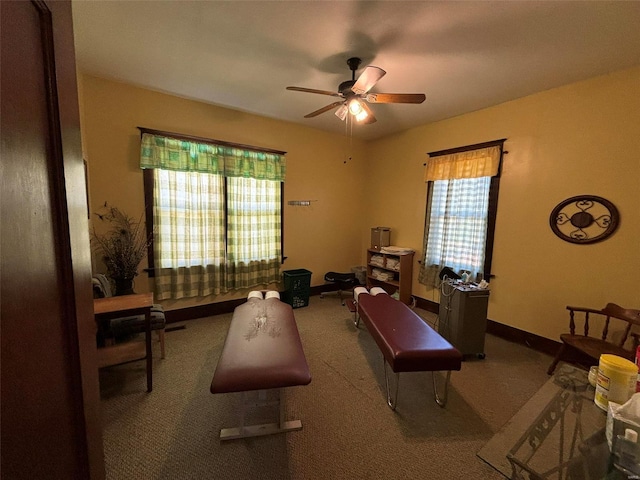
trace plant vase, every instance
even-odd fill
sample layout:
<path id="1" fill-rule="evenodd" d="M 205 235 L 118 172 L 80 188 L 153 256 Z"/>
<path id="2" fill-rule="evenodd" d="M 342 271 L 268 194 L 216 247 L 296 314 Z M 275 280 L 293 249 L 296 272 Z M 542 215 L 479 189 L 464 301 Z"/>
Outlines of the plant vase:
<path id="1" fill-rule="evenodd" d="M 133 285 L 133 278 L 123 279 L 118 279 L 114 279 L 116 292 L 115 293 L 116 296 L 127 295 L 134 294 Z"/>

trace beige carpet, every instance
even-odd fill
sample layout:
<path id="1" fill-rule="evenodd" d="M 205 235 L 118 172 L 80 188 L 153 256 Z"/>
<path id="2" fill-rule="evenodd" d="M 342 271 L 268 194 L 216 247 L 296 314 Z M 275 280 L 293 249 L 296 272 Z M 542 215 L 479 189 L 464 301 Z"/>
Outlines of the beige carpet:
<path id="1" fill-rule="evenodd" d="M 461 372 L 453 372 L 447 408 L 439 408 L 433 399 L 430 373 L 401 374 L 397 412 L 391 411 L 386 404 L 381 354 L 365 328 L 355 329 L 350 312 L 335 297 L 311 297 L 310 306 L 294 310 L 313 380 L 309 386 L 287 389 L 285 397 L 289 419 L 301 419 L 302 431 L 221 443 L 218 437 L 221 428 L 235 426 L 239 394 L 211 395 L 208 390 L 232 314 L 184 322 L 187 328 L 167 333 L 167 358 L 154 360 L 154 391 L 146 394 L 144 361 L 102 370 L 101 374 L 105 459 L 108 479 L 403 479 L 505 479 L 502 475 L 475 455 L 548 379 L 545 371 L 552 358 L 527 348 L 487 334 L 484 360 L 464 361 Z M 433 323 L 435 316 L 417 309 L 419 314 Z M 272 418 L 267 410 L 257 414 L 266 419 Z"/>

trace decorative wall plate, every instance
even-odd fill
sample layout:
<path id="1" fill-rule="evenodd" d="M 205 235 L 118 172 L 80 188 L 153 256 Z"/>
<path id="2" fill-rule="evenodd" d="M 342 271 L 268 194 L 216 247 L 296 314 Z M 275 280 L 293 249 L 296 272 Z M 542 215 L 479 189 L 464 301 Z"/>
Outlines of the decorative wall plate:
<path id="1" fill-rule="evenodd" d="M 609 201 L 601 197 L 590 195 L 581 195 L 566 199 L 556 206 L 551 213 L 549 220 L 552 231 L 561 239 L 571 243 L 586 244 L 602 241 L 611 235 L 617 228 L 619 221 L 619 214 L 617 208 Z"/>

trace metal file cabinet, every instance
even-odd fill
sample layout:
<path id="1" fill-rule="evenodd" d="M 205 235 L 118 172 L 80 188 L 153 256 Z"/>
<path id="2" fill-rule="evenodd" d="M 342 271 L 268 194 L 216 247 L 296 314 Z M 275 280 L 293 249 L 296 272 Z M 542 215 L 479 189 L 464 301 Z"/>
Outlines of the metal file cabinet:
<path id="1" fill-rule="evenodd" d="M 488 307 L 489 291 L 472 286 L 460 285 L 452 288 L 452 292 L 449 296 L 442 295 L 439 309 L 438 332 L 453 345 L 464 355 L 475 355 L 479 358 L 485 358 L 484 349 Z"/>

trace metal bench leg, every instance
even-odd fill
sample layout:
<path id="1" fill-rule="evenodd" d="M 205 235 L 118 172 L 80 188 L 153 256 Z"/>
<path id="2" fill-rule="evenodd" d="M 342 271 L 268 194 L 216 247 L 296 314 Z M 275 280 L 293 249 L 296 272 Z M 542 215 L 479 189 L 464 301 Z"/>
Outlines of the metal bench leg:
<path id="1" fill-rule="evenodd" d="M 390 408 L 394 411 L 396 410 L 398 393 L 399 387 L 399 373 L 396 373 L 396 385 L 394 397 L 393 402 L 391 399 L 391 395 L 387 371 L 387 363 L 383 355 L 383 365 L 385 378 L 385 382 L 387 394 L 387 403 Z"/>
<path id="2" fill-rule="evenodd" d="M 358 313 L 357 303 L 355 300 L 349 299 L 348 302 L 348 307 L 350 311 L 354 314 L 353 318 L 353 322 L 356 327 L 357 328 L 358 328 L 360 319 Z M 347 303 L 343 301 L 343 306 Z"/>
<path id="3" fill-rule="evenodd" d="M 442 399 L 438 394 L 435 376 L 436 372 L 432 370 L 432 376 L 434 392 L 435 400 L 439 406 L 444 408 L 447 402 L 448 390 L 449 383 L 450 379 L 451 371 L 447 371 L 447 374 L 444 386 L 444 393 Z"/>

